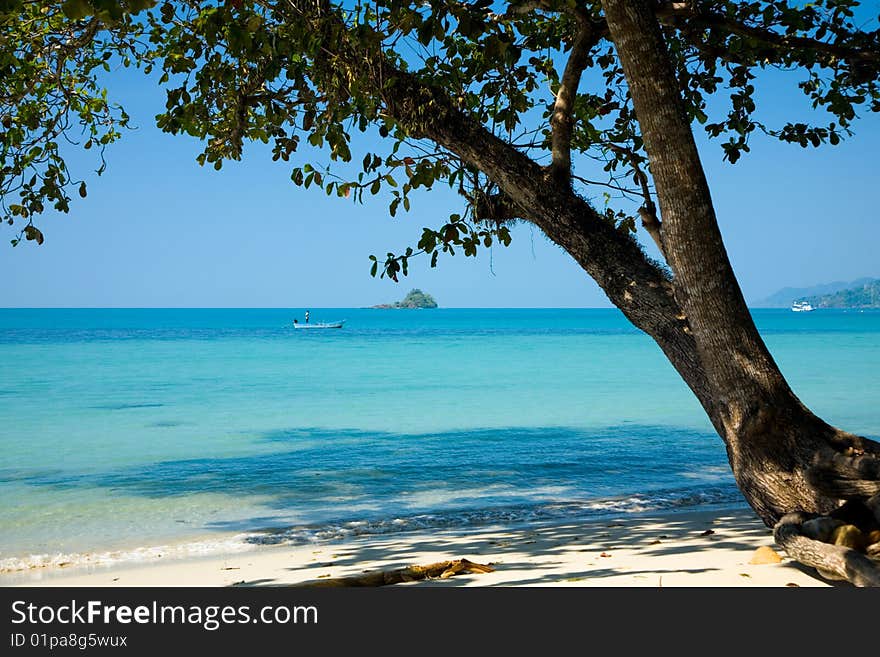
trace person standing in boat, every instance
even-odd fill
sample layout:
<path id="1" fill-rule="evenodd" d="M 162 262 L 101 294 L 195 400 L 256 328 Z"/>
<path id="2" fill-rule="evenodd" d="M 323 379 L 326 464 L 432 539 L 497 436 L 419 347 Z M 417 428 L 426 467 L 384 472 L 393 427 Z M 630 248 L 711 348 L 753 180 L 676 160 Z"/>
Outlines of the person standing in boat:
<path id="1" fill-rule="evenodd" d="M 305 323 L 308 324 L 309 322 L 309 312 L 307 309 L 305 312 Z"/>

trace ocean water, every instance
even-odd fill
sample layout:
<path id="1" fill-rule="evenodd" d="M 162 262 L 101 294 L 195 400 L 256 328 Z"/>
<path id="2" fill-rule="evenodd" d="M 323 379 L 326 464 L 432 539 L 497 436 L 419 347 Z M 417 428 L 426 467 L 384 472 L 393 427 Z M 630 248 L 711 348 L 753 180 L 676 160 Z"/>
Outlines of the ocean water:
<path id="1" fill-rule="evenodd" d="M 0 571 L 78 561 L 103 561 L 240 549 L 256 543 L 311 541 L 371 532 L 593 515 L 711 504 L 741 504 L 720 442 L 691 394 L 650 339 L 632 328 L 616 310 L 536 310 L 444 309 L 429 311 L 312 308 L 312 321 L 346 319 L 343 330 L 293 331 L 289 325 L 304 309 L 85 309 L 1 310 L 0 318 Z M 797 394 L 828 421 L 865 435 L 880 436 L 880 312 L 755 310 L 756 322 Z"/>

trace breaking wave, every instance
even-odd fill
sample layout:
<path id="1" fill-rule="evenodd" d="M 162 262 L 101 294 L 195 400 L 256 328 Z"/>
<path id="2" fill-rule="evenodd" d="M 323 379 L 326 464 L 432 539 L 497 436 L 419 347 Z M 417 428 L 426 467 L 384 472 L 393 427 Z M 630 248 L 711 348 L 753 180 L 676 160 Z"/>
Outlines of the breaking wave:
<path id="1" fill-rule="evenodd" d="M 302 525 L 242 533 L 220 538 L 115 551 L 61 554 L 43 554 L 0 559 L 0 574 L 47 568 L 61 568 L 77 566 L 105 566 L 151 562 L 156 560 L 228 554 L 255 549 L 263 545 L 302 545 L 344 540 L 364 536 L 434 529 L 468 528 L 492 525 L 506 525 L 565 520 L 588 520 L 612 515 L 676 510 L 697 507 L 728 507 L 746 505 L 741 495 L 733 483 L 698 488 L 668 489 L 626 496 L 479 509 L 466 509 L 380 518 L 354 518 L 311 525 Z"/>

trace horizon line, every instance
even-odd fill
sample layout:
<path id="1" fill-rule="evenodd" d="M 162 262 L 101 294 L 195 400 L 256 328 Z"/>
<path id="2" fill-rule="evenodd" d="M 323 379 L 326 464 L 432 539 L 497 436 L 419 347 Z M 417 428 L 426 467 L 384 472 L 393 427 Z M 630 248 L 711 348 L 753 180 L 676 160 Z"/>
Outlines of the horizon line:
<path id="1" fill-rule="evenodd" d="M 373 306 L 331 306 L 301 305 L 299 306 L 0 306 L 0 310 L 313 310 L 466 310 L 614 310 L 622 312 L 618 307 L 612 305 L 608 306 L 439 306 L 435 308 L 381 308 Z M 755 306 L 747 304 L 748 309 L 761 310 L 787 309 L 790 305 L 768 306 Z M 825 310 L 844 309 L 846 308 L 821 308 Z"/>

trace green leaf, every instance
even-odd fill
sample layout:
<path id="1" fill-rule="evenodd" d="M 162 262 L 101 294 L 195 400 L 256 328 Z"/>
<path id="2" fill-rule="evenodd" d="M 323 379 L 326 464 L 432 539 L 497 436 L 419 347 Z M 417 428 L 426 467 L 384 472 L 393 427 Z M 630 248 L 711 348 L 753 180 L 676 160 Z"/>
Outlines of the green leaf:
<path id="1" fill-rule="evenodd" d="M 156 0 L 128 0 L 129 11 L 133 14 L 153 7 L 157 4 Z"/>
<path id="2" fill-rule="evenodd" d="M 24 229 L 26 240 L 36 241 L 38 245 L 42 245 L 44 241 L 43 233 L 33 225 L 27 225 Z"/>
<path id="3" fill-rule="evenodd" d="M 423 45 L 427 46 L 431 41 L 433 37 L 434 28 L 433 19 L 428 17 L 418 28 L 417 33 L 419 42 Z"/>
<path id="4" fill-rule="evenodd" d="M 95 10 L 87 0 L 68 0 L 61 5 L 61 8 L 63 13 L 71 20 L 79 20 L 91 15 Z"/>
<path id="5" fill-rule="evenodd" d="M 165 1 L 160 9 L 160 13 L 162 18 L 165 22 L 170 22 L 173 18 L 175 13 L 175 9 L 171 2 Z"/>

